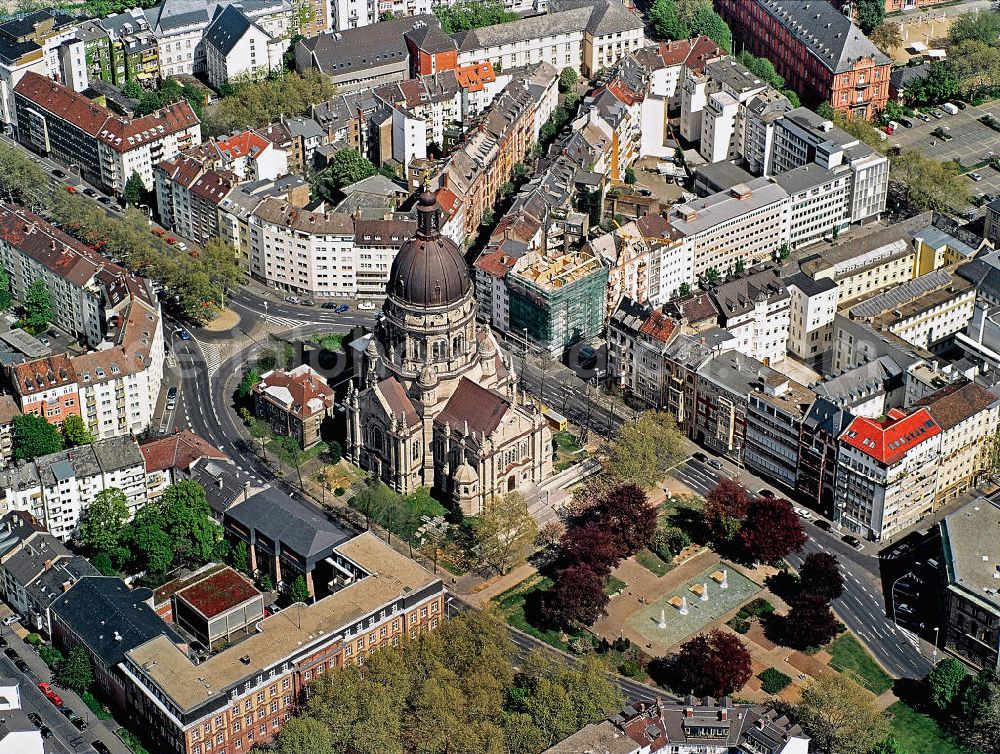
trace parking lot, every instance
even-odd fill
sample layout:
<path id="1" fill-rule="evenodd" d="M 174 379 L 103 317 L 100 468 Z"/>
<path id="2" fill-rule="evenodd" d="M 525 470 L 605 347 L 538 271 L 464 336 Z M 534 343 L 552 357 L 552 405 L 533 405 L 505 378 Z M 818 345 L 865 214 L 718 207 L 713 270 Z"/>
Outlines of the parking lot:
<path id="1" fill-rule="evenodd" d="M 960 111 L 955 115 L 949 115 L 939 108 L 943 117 L 939 119 L 931 117 L 929 122 L 924 122 L 914 117 L 909 119 L 914 123 L 912 128 L 900 127 L 886 142 L 904 149 L 918 148 L 925 155 L 942 161 L 957 160 L 968 170 L 974 165 L 988 158 L 988 151 L 1000 152 L 1000 133 L 977 121 L 988 112 L 1000 117 L 1000 101 L 994 100 L 978 106 L 968 105 L 964 111 Z M 973 195 L 1000 194 L 1000 172 L 988 166 L 974 171 L 982 175 L 982 180 L 975 182 L 970 181 L 970 191 Z M 931 133 L 936 129 L 947 125 L 951 139 L 944 141 Z"/>

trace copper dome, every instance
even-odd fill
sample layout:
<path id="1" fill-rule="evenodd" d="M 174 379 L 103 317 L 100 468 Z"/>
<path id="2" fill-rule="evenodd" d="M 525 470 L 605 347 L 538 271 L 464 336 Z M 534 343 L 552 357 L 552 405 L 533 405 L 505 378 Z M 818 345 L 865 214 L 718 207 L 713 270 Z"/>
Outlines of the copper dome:
<path id="1" fill-rule="evenodd" d="M 423 192 L 417 202 L 418 227 L 415 236 L 402 245 L 394 260 L 389 274 L 388 291 L 394 297 L 411 304 L 422 306 L 442 306 L 457 302 L 464 298 L 472 287 L 467 266 L 462 254 L 455 243 L 440 234 L 440 220 L 441 210 L 433 192 Z"/>

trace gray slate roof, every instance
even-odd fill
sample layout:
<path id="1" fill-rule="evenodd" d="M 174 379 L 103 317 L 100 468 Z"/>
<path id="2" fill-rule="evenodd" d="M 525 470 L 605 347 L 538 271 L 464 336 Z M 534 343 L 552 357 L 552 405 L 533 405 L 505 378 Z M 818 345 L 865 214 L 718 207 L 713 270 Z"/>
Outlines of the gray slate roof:
<path id="1" fill-rule="evenodd" d="M 225 512 L 227 521 L 232 520 L 248 530 L 254 530 L 294 551 L 302 557 L 311 558 L 324 556 L 335 547 L 353 536 L 350 532 L 331 522 L 315 510 L 295 500 L 276 488 L 266 488 Z"/>
<path id="2" fill-rule="evenodd" d="M 51 610 L 61 624 L 66 625 L 107 667 L 112 668 L 124 659 L 124 654 L 161 634 L 167 635 L 174 643 L 183 643 L 183 639 L 166 624 L 146 603 L 153 596 L 149 589 L 131 590 L 119 577 L 89 576 L 80 580 L 52 603 Z"/>
<path id="3" fill-rule="evenodd" d="M 266 32 L 254 23 L 236 6 L 229 5 L 219 10 L 217 9 L 216 14 L 205 35 L 206 42 L 210 44 L 224 56 L 228 55 L 236 45 L 250 29 L 255 28 L 267 36 Z"/>
<path id="4" fill-rule="evenodd" d="M 757 0 L 766 11 L 788 30 L 827 68 L 835 73 L 851 70 L 857 60 L 864 58 L 874 58 L 876 65 L 889 65 L 892 61 L 874 45 L 851 20 L 830 3 L 825 0 Z"/>

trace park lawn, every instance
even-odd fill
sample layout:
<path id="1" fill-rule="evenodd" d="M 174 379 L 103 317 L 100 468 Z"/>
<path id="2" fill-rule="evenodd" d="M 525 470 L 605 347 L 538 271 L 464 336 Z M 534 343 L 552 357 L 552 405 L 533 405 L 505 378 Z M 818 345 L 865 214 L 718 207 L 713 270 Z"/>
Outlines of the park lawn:
<path id="1" fill-rule="evenodd" d="M 661 577 L 674 568 L 673 564 L 666 562 L 657 555 L 648 549 L 644 548 L 636 553 L 634 557 L 637 563 L 651 572 L 658 577 Z"/>
<path id="2" fill-rule="evenodd" d="M 867 651 L 852 635 L 845 633 L 833 641 L 827 648 L 831 656 L 830 667 L 838 672 L 849 671 L 853 672 L 864 686 L 877 695 L 889 690 L 892 686 L 893 680 L 877 663 Z"/>
<path id="3" fill-rule="evenodd" d="M 610 596 L 619 593 L 627 586 L 626 582 L 616 577 L 610 575 L 605 579 L 604 592 Z"/>
<path id="4" fill-rule="evenodd" d="M 582 447 L 577 438 L 567 431 L 563 431 L 554 435 L 553 439 L 556 446 L 556 457 L 554 463 L 554 468 L 557 473 L 562 471 L 586 457 Z"/>
<path id="5" fill-rule="evenodd" d="M 528 596 L 534 592 L 547 589 L 552 586 L 553 582 L 550 578 L 535 574 L 498 596 L 493 600 L 506 621 L 511 626 L 548 644 L 564 651 L 568 649 L 568 642 L 563 641 L 561 632 L 557 630 L 542 630 L 530 624 L 525 615 L 525 602 Z M 571 642 L 577 636 L 569 636 Z"/>
<path id="6" fill-rule="evenodd" d="M 899 701 L 889 707 L 888 711 L 893 716 L 891 723 L 894 735 L 902 750 L 910 754 L 972 754 L 969 750 L 965 749 L 951 738 L 932 717 L 918 712 L 904 702 Z"/>
<path id="7" fill-rule="evenodd" d="M 334 353 L 340 350 L 344 339 L 347 335 L 347 333 L 330 333 L 314 338 L 323 348 L 332 353 Z"/>

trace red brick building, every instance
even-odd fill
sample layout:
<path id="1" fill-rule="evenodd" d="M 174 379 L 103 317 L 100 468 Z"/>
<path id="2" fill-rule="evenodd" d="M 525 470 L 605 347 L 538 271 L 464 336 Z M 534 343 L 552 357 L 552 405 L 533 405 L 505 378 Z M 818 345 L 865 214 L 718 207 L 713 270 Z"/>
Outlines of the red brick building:
<path id="1" fill-rule="evenodd" d="M 889 94 L 890 59 L 869 40 L 852 21 L 826 0 L 715 0 L 715 7 L 732 31 L 736 51 L 744 49 L 757 56 L 769 59 L 790 88 L 797 92 L 805 105 L 813 107 L 827 101 L 837 110 L 846 114 L 871 118 L 885 107 Z"/>

